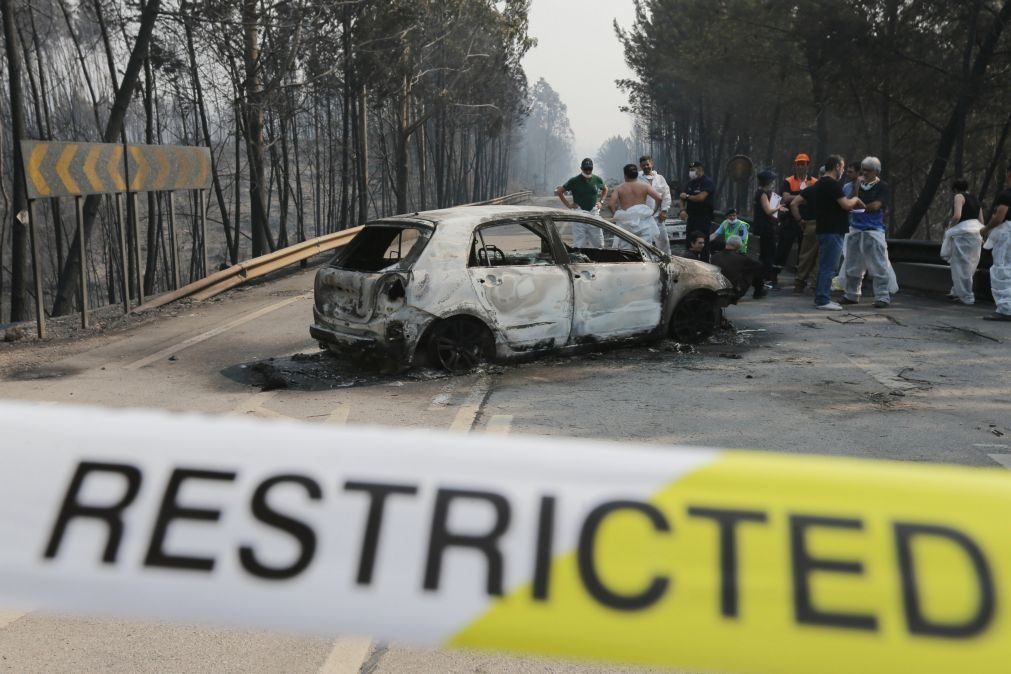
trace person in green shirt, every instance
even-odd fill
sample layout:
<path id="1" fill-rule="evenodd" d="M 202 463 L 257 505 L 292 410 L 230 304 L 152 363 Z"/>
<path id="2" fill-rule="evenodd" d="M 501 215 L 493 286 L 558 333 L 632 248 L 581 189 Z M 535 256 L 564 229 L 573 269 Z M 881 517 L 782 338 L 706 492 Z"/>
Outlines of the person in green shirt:
<path id="1" fill-rule="evenodd" d="M 721 238 L 726 241 L 733 236 L 740 237 L 741 241 L 739 252 L 743 254 L 747 254 L 749 233 L 748 228 L 748 224 L 744 221 L 738 218 L 736 209 L 730 209 L 726 214 L 726 218 L 710 237 L 710 241 Z"/>
<path id="2" fill-rule="evenodd" d="M 581 163 L 581 173 L 571 178 L 562 186 L 556 190 L 556 194 L 567 209 L 583 211 L 595 216 L 599 216 L 601 206 L 608 193 L 608 188 L 602 179 L 593 173 L 593 161 L 589 158 L 584 158 Z M 602 232 L 598 227 L 573 227 L 574 242 L 577 248 L 603 248 Z M 572 203 L 566 198 L 566 193 L 572 194 Z"/>

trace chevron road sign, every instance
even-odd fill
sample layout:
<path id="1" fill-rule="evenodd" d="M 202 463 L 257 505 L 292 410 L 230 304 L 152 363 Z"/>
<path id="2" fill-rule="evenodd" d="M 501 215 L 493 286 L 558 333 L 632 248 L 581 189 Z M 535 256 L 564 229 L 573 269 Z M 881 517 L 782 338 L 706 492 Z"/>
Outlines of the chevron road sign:
<path id="1" fill-rule="evenodd" d="M 87 195 L 91 194 L 206 189 L 211 185 L 211 161 L 209 148 L 184 146 L 119 144 L 56 142 L 22 140 L 21 145 L 29 199 Z"/>

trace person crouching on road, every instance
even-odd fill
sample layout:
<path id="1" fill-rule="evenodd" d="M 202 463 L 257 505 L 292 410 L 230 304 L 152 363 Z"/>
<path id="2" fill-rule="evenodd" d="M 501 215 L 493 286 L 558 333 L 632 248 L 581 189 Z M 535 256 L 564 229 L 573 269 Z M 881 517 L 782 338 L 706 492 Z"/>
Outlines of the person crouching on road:
<path id="1" fill-rule="evenodd" d="M 608 188 L 602 179 L 593 173 L 594 164 L 591 158 L 584 158 L 581 163 L 581 173 L 571 178 L 562 186 L 556 189 L 556 194 L 567 209 L 583 211 L 599 217 L 600 208 L 607 196 Z M 600 249 L 604 248 L 603 236 L 601 228 L 574 222 L 572 230 L 574 246 L 578 248 L 591 248 Z M 566 193 L 572 194 L 572 203 L 565 197 Z"/>
<path id="2" fill-rule="evenodd" d="M 614 213 L 615 224 L 650 243 L 661 250 L 669 250 L 665 232 L 661 232 L 653 215 L 654 211 L 647 203 L 648 198 L 654 199 L 654 203 L 661 203 L 662 195 L 647 183 L 639 180 L 639 168 L 634 164 L 626 164 L 623 169 L 625 181 L 614 190 L 608 206 Z M 616 236 L 612 246 L 617 249 L 632 249 L 631 244 Z"/>
<path id="3" fill-rule="evenodd" d="M 981 232 L 986 239 L 984 248 L 992 250 L 993 260 L 990 270 L 992 295 L 996 304 L 996 310 L 993 314 L 984 316 L 984 320 L 1001 321 L 1011 321 L 1011 163 L 1007 165 L 1006 187 L 997 197 L 989 223 Z"/>
<path id="4" fill-rule="evenodd" d="M 747 254 L 748 250 L 749 231 L 748 224 L 739 218 L 736 209 L 732 208 L 726 212 L 726 219 L 720 224 L 716 230 L 710 237 L 710 242 L 714 242 L 717 238 L 722 238 L 724 242 L 735 236 L 739 237 L 741 241 L 740 250 L 741 253 Z"/>
<path id="5" fill-rule="evenodd" d="M 976 302 L 973 290 L 973 276 L 981 258 L 982 238 L 981 234 L 983 213 L 978 199 L 969 190 L 968 182 L 963 179 L 957 179 L 952 183 L 953 199 L 953 212 L 949 228 L 945 231 L 940 252 L 940 256 L 949 263 L 953 286 L 949 294 L 950 299 L 966 305 L 972 305 Z"/>
<path id="6" fill-rule="evenodd" d="M 766 296 L 764 273 L 764 264 L 746 255 L 741 251 L 742 241 L 739 236 L 734 235 L 727 238 L 724 250 L 712 254 L 711 263 L 720 268 L 721 272 L 730 280 L 736 291 L 738 299 L 742 298 L 750 288 L 754 289 L 753 295 L 754 299 L 760 299 Z"/>
<path id="7" fill-rule="evenodd" d="M 679 256 L 681 257 L 694 260 L 702 261 L 702 256 L 704 252 L 706 243 L 706 237 L 702 232 L 694 231 L 689 233 L 686 239 L 687 245 L 686 251 Z"/>

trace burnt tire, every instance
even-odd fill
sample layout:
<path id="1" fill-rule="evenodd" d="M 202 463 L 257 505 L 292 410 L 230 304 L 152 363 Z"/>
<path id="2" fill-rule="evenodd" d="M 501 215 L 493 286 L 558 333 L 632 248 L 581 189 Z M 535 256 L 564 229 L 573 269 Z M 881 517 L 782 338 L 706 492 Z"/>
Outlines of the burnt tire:
<path id="1" fill-rule="evenodd" d="M 426 341 L 426 354 L 429 365 L 451 372 L 462 372 L 470 370 L 491 358 L 494 346 L 494 341 L 487 327 L 476 319 L 457 317 L 438 322 L 431 328 Z"/>
<path id="2" fill-rule="evenodd" d="M 693 292 L 682 298 L 674 310 L 669 333 L 671 338 L 680 343 L 695 344 L 703 342 L 715 332 L 720 320 L 720 308 L 717 298 L 709 294 L 701 292 Z"/>

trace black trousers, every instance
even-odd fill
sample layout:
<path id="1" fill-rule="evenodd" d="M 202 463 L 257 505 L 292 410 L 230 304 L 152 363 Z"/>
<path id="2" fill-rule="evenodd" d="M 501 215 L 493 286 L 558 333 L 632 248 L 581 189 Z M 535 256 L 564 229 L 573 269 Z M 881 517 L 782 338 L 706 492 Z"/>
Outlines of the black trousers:
<path id="1" fill-rule="evenodd" d="M 777 276 L 777 271 L 775 267 L 777 248 L 777 242 L 775 230 L 770 227 L 757 234 L 759 239 L 759 260 L 763 265 L 763 278 L 768 281 L 775 281 Z"/>
<path id="2" fill-rule="evenodd" d="M 784 220 L 780 225 L 778 237 L 777 247 L 774 264 L 776 277 L 781 269 L 785 267 L 791 251 L 795 243 L 801 237 L 801 230 L 799 224 L 790 218 Z"/>

